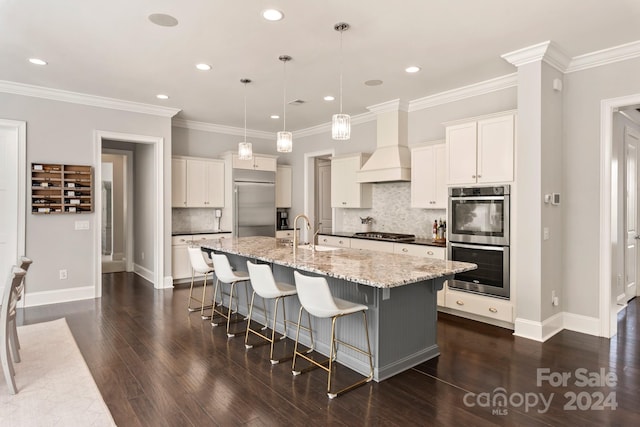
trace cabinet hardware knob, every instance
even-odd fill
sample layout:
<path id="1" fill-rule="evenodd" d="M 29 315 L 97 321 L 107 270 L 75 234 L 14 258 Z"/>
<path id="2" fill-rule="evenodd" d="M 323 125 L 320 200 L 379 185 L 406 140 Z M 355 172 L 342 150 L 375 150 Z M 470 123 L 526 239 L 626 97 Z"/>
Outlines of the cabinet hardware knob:
<path id="1" fill-rule="evenodd" d="M 407 248 L 403 248 L 402 251 L 404 252 L 408 252 L 408 249 Z"/>
<path id="2" fill-rule="evenodd" d="M 339 244 L 343 244 L 343 241 L 341 240 L 340 239 Z"/>
<path id="3" fill-rule="evenodd" d="M 456 304 L 462 306 L 464 305 L 464 302 L 460 300 L 458 300 L 457 299 Z"/>
<path id="4" fill-rule="evenodd" d="M 475 180 L 476 176 L 477 175 L 472 175 L 472 179 L 473 177 Z"/>
<path id="5" fill-rule="evenodd" d="M 478 173 L 477 178 L 481 178 L 483 176 L 479 174 Z"/>
<path id="6" fill-rule="evenodd" d="M 434 255 L 434 252 L 432 251 L 427 251 L 427 254 L 430 255 Z"/>
<path id="7" fill-rule="evenodd" d="M 489 310 L 491 313 L 496 313 L 499 311 L 496 308 L 492 307 L 490 307 Z"/>
<path id="8" fill-rule="evenodd" d="M 324 240 L 323 238 L 323 242 L 327 242 L 327 241 L 326 237 Z"/>

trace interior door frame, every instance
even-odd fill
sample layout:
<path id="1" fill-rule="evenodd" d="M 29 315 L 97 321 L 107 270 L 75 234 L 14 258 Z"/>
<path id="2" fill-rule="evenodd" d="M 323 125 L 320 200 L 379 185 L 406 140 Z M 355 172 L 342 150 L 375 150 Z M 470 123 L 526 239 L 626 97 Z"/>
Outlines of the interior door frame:
<path id="1" fill-rule="evenodd" d="M 27 179 L 26 140 L 26 122 L 6 119 L 0 119 L 0 126 L 15 130 L 17 134 L 17 184 L 17 248 L 18 256 L 26 255 L 26 207 L 27 203 L 26 190 Z M 23 297 L 19 303 L 19 307 L 24 307 L 25 301 Z"/>
<path id="2" fill-rule="evenodd" d="M 154 234 L 154 261 L 153 282 L 154 288 L 159 289 L 165 288 L 164 269 L 165 265 L 164 256 L 164 138 L 144 135 L 140 135 L 107 131 L 94 130 L 94 164 L 101 165 L 102 147 L 103 140 L 107 140 L 146 144 L 152 144 L 154 148 L 155 182 L 154 189 L 155 199 Z M 102 209 L 101 198 L 95 197 L 96 224 L 94 228 L 94 254 L 93 259 L 94 269 L 95 297 L 102 297 L 102 274 L 101 251 L 101 237 L 102 217 L 100 213 Z M 95 182 L 101 182 L 101 167 L 95 166 Z"/>
<path id="3" fill-rule="evenodd" d="M 612 198 L 617 193 L 617 188 L 611 188 L 615 180 L 612 174 L 615 170 L 612 166 L 613 136 L 613 116 L 620 108 L 632 105 L 640 104 L 640 93 L 621 97 L 601 100 L 600 152 L 600 196 L 599 205 L 600 221 L 599 246 L 600 250 L 599 269 L 599 312 L 600 336 L 611 338 L 617 334 L 617 309 L 611 305 L 617 303 L 611 295 L 615 286 L 612 275 L 612 255 L 613 239 L 616 235 Z"/>

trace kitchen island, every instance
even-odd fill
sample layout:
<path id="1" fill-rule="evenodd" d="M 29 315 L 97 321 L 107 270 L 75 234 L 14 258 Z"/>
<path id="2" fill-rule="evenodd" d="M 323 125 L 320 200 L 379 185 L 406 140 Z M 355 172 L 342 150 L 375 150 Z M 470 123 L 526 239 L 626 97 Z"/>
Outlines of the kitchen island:
<path id="1" fill-rule="evenodd" d="M 369 330 L 374 362 L 374 380 L 381 381 L 440 354 L 436 339 L 437 314 L 436 305 L 436 294 L 445 281 L 457 273 L 476 269 L 476 264 L 446 261 L 372 251 L 342 248 L 319 247 L 314 252 L 309 245 L 297 248 L 294 255 L 293 247 L 286 241 L 268 237 L 245 237 L 241 238 L 207 240 L 200 243 L 204 250 L 225 253 L 235 268 L 246 271 L 246 260 L 271 264 L 276 280 L 294 284 L 293 271 L 297 270 L 307 274 L 325 276 L 335 297 L 367 305 Z M 365 345 L 361 321 L 350 316 L 339 320 L 338 338 L 361 346 Z M 316 350 L 325 355 L 329 355 L 330 322 L 324 322 L 314 319 L 313 327 Z M 339 352 L 338 361 L 356 371 L 366 375 L 369 369 L 367 359 L 356 353 Z M 296 298 L 289 298 L 286 307 L 290 319 L 294 319 L 300 306 Z M 309 335 L 303 335 L 301 330 L 301 343 L 310 345 Z M 247 312 L 247 301 L 240 301 L 240 312 Z M 296 328 L 288 328 L 288 335 L 292 338 Z M 277 331 L 283 332 L 284 326 L 280 324 Z"/>

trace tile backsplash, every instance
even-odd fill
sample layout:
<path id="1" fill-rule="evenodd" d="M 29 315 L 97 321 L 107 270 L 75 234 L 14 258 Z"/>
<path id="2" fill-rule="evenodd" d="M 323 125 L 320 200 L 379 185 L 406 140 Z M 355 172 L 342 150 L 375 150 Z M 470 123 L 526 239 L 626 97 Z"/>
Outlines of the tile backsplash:
<path id="1" fill-rule="evenodd" d="M 215 209 L 209 208 L 172 208 L 172 232 L 191 232 L 210 231 L 214 230 Z M 222 214 L 224 217 L 224 208 Z"/>
<path id="2" fill-rule="evenodd" d="M 410 208 L 411 194 L 411 182 L 391 182 L 389 183 L 374 183 L 372 189 L 372 209 L 343 209 L 343 218 L 342 229 L 336 223 L 336 231 L 349 232 L 363 232 L 360 217 L 373 217 L 373 223 L 371 227 L 372 231 L 413 234 L 420 238 L 432 238 L 432 228 L 434 220 L 446 220 L 446 209 L 428 209 Z"/>

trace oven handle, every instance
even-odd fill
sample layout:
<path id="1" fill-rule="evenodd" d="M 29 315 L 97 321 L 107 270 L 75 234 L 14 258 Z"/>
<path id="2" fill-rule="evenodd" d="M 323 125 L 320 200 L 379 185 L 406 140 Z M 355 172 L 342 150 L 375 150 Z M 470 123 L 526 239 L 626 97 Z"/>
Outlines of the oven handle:
<path id="1" fill-rule="evenodd" d="M 501 246 L 488 246 L 473 244 L 465 244 L 455 243 L 451 242 L 450 245 L 452 247 L 456 247 L 472 249 L 490 250 L 495 251 L 504 252 L 505 247 Z"/>
<path id="2" fill-rule="evenodd" d="M 505 200 L 505 196 L 462 196 L 464 197 L 458 196 L 454 196 L 456 197 L 450 197 L 450 200 L 461 201 L 485 200 L 499 200 L 497 201 Z"/>

